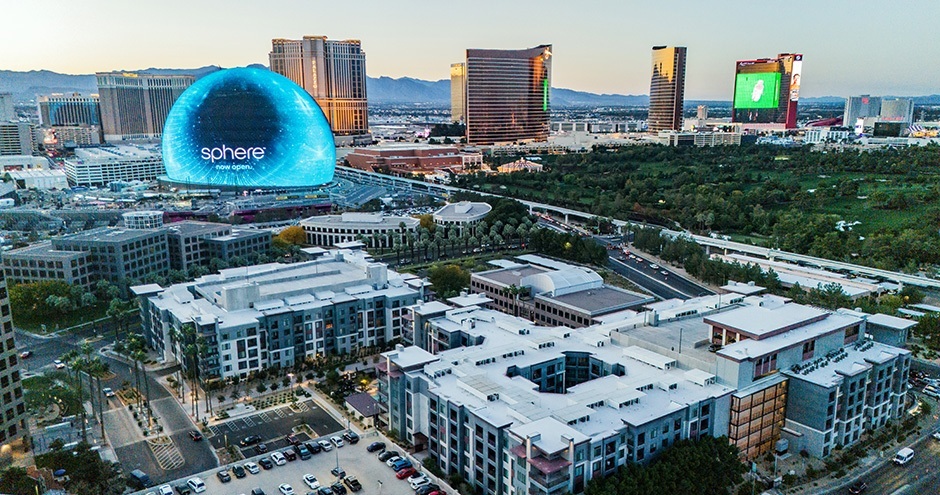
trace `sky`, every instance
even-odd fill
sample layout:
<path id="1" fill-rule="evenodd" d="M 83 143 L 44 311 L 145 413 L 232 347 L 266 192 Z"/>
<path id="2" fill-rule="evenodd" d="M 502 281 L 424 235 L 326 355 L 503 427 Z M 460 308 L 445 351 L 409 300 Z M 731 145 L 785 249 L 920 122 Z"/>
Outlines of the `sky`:
<path id="1" fill-rule="evenodd" d="M 801 96 L 916 95 L 940 93 L 940 44 L 935 25 L 940 18 L 940 1 L 830 0 L 705 0 L 476 0 L 470 1 L 396 0 L 4 0 L 4 21 L 0 25 L 0 70 L 47 70 L 75 74 L 124 69 L 189 68 L 211 65 L 230 67 L 266 63 L 271 39 L 321 35 L 334 39 L 360 39 L 367 56 L 367 75 L 439 80 L 449 77 L 449 64 L 464 61 L 466 48 L 526 48 L 545 43 L 553 44 L 553 86 L 598 93 L 648 94 L 650 77 L 650 48 L 654 45 L 687 46 L 686 99 L 731 99 L 735 61 L 791 53 L 804 53 Z"/>

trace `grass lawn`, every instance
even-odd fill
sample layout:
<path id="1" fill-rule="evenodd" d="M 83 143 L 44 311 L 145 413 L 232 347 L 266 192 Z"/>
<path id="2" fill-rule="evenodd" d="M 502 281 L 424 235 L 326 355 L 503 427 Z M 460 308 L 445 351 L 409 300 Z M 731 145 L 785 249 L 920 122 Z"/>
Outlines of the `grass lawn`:
<path id="1" fill-rule="evenodd" d="M 96 320 L 106 316 L 107 311 L 109 307 L 109 302 L 100 302 L 93 307 L 80 308 L 68 314 L 61 315 L 53 319 L 26 318 L 17 314 L 16 308 L 13 308 L 13 322 L 16 327 L 30 332 L 44 334 L 51 333 L 56 331 Z"/>
<path id="2" fill-rule="evenodd" d="M 61 415 L 65 416 L 78 413 L 80 406 L 80 402 L 77 388 L 71 382 L 66 371 L 55 371 L 23 379 L 23 386 L 25 390 L 25 399 L 27 407 L 33 411 L 40 411 L 47 406 L 53 403 L 58 403 L 61 408 Z"/>

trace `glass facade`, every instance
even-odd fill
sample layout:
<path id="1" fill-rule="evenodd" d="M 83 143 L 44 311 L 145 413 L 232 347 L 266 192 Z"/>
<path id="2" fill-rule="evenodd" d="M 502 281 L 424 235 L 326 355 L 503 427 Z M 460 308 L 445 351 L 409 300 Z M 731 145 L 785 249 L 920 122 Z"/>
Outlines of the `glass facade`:
<path id="1" fill-rule="evenodd" d="M 775 442 L 780 438 L 780 433 L 784 425 L 786 411 L 788 382 L 785 380 L 748 395 L 741 396 L 737 394 L 733 395 L 731 401 L 731 410 L 729 426 L 729 440 L 740 449 L 741 456 L 746 459 L 752 459 L 771 451 Z"/>
<path id="2" fill-rule="evenodd" d="M 38 101 L 41 121 L 44 126 L 70 126 L 89 125 L 96 126 L 100 125 L 99 100 L 98 96 L 81 96 L 76 94 L 69 96 L 41 96 Z"/>
<path id="3" fill-rule="evenodd" d="M 686 58 L 686 47 L 675 47 L 657 46 L 652 48 L 652 71 L 650 91 L 650 102 L 648 122 L 648 130 L 655 132 L 666 130 L 681 130 L 683 118 L 684 90 Z"/>
<path id="4" fill-rule="evenodd" d="M 500 50 L 468 49 L 466 66 L 467 90 L 466 118 L 468 143 L 481 145 L 533 141 L 546 141 L 549 133 L 549 111 L 551 80 L 551 45 L 543 45 L 525 50 Z"/>

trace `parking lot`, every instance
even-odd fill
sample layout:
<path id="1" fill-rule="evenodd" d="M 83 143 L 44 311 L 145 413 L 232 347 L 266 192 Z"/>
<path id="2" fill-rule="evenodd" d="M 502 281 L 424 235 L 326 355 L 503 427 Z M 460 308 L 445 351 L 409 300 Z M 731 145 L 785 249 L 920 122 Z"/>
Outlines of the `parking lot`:
<path id="1" fill-rule="evenodd" d="M 248 494 L 255 488 L 261 488 L 266 495 L 279 495 L 278 486 L 282 483 L 289 483 L 297 495 L 302 495 L 311 491 L 303 481 L 303 475 L 309 473 L 316 477 L 322 486 L 328 486 L 338 480 L 330 471 L 338 465 L 345 470 L 347 476 L 354 476 L 361 482 L 362 490 L 354 495 L 415 495 L 407 481 L 397 479 L 393 470 L 377 459 L 379 452 L 368 453 L 365 448 L 379 437 L 373 436 L 365 436 L 356 444 L 347 444 L 340 448 L 335 448 L 329 452 L 321 452 L 304 461 L 299 458 L 268 470 L 262 470 L 257 474 L 247 474 L 242 480 L 232 476 L 230 482 L 222 483 L 215 474 L 224 467 L 203 473 L 199 477 L 205 482 L 207 495 Z M 254 456 L 238 463 L 242 465 L 249 461 L 256 462 L 263 456 Z M 150 491 L 156 492 L 156 487 L 135 493 L 143 495 Z M 185 478 L 169 484 L 174 486 L 185 483 Z M 395 450 L 401 450 L 396 447 L 389 447 Z"/>
<path id="2" fill-rule="evenodd" d="M 311 400 L 298 403 L 298 413 L 286 406 L 236 418 L 209 427 L 210 432 L 209 440 L 214 448 L 220 448 L 229 445 L 238 445 L 239 441 L 250 435 L 259 435 L 270 450 L 282 448 L 287 446 L 286 436 L 292 433 L 295 427 L 306 424 L 315 432 L 315 436 L 326 436 L 344 428 L 335 419 Z M 241 448 L 243 455 L 247 458 L 256 455 L 255 447 Z M 308 440 L 306 435 L 298 434 L 298 438 L 302 441 Z"/>

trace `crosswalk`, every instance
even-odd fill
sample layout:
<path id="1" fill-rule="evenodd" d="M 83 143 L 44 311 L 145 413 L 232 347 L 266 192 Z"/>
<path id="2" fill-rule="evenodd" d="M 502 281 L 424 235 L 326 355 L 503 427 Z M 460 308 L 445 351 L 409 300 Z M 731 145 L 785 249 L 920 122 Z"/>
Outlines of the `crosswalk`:
<path id="1" fill-rule="evenodd" d="M 172 470 L 183 466 L 185 462 L 181 453 L 170 438 L 163 436 L 149 440 L 148 444 L 161 468 L 165 470 Z"/>

